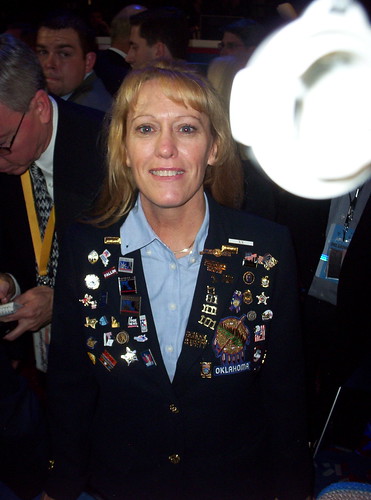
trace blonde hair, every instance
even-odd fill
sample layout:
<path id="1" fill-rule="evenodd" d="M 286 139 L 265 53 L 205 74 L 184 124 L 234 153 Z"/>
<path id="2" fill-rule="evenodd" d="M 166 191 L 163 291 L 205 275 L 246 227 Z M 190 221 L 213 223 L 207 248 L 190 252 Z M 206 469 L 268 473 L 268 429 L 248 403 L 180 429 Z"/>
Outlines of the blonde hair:
<path id="1" fill-rule="evenodd" d="M 231 135 L 229 123 L 219 98 L 209 82 L 188 65 L 180 62 L 158 61 L 150 65 L 130 72 L 125 78 L 117 94 L 112 113 L 108 136 L 108 169 L 105 184 L 94 210 L 92 223 L 100 226 L 105 227 L 117 221 L 131 210 L 138 192 L 132 173 L 132 169 L 127 167 L 125 141 L 127 130 L 127 118 L 129 113 L 136 105 L 141 88 L 147 81 L 156 80 L 160 82 L 162 91 L 166 97 L 176 102 L 192 108 L 207 115 L 210 121 L 211 132 L 217 148 L 216 160 L 213 166 L 208 166 L 205 174 L 204 185 L 205 189 L 209 190 L 214 199 L 224 205 L 236 208 L 240 207 L 243 196 L 243 173 L 235 143 Z"/>
<path id="2" fill-rule="evenodd" d="M 229 117 L 229 109 L 230 97 L 233 81 L 235 76 L 240 69 L 242 69 L 241 61 L 237 58 L 232 56 L 221 56 L 213 59 L 208 66 L 207 77 L 222 100 Z"/>

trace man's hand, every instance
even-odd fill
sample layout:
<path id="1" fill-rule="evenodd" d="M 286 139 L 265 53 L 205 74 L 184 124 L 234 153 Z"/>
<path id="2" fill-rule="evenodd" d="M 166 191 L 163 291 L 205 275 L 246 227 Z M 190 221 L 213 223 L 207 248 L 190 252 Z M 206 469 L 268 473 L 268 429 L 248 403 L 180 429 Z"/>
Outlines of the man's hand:
<path id="1" fill-rule="evenodd" d="M 52 288 L 45 286 L 40 286 L 31 289 L 16 297 L 16 303 L 23 305 L 16 312 L 2 317 L 0 317 L 0 321 L 7 322 L 18 321 L 18 325 L 3 338 L 10 341 L 13 341 L 25 332 L 29 330 L 36 331 L 51 322 L 52 312 L 53 296 L 54 292 Z"/>
<path id="2" fill-rule="evenodd" d="M 13 280 L 10 275 L 4 273 L 0 273 L 0 301 L 2 304 L 7 303 L 11 300 L 15 293 L 15 285 Z"/>

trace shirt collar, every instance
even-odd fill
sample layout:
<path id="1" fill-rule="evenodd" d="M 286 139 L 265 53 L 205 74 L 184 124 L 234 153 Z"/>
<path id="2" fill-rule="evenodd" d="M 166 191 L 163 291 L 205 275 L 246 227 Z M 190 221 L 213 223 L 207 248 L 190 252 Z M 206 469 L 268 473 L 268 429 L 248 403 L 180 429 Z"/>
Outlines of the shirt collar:
<path id="1" fill-rule="evenodd" d="M 127 55 L 125 52 L 115 47 L 109 47 L 109 50 L 113 51 L 114 52 L 115 52 L 120 55 L 125 59 L 126 59 Z"/>
<path id="2" fill-rule="evenodd" d="M 52 106 L 52 135 L 49 143 L 45 151 L 41 155 L 35 162 L 39 168 L 43 171 L 44 175 L 53 175 L 53 160 L 56 135 L 58 119 L 58 107 L 56 101 L 50 96 L 49 96 Z"/>
<path id="3" fill-rule="evenodd" d="M 69 99 L 76 90 L 77 88 L 81 88 L 80 87 L 89 76 L 93 74 L 94 71 L 93 70 L 85 74 L 84 78 L 80 85 L 77 87 L 71 92 L 65 95 L 59 97 L 62 97 L 60 98 L 66 101 Z"/>
<path id="4" fill-rule="evenodd" d="M 138 195 L 136 202 L 120 229 L 121 247 L 122 256 L 144 247 L 156 240 L 165 246 L 150 226 L 145 216 L 141 203 L 140 196 Z M 203 250 L 204 243 L 207 236 L 209 225 L 209 207 L 206 195 L 204 193 L 205 203 L 205 214 L 203 222 L 197 234 L 193 247 L 193 255 L 199 255 L 199 252 Z"/>

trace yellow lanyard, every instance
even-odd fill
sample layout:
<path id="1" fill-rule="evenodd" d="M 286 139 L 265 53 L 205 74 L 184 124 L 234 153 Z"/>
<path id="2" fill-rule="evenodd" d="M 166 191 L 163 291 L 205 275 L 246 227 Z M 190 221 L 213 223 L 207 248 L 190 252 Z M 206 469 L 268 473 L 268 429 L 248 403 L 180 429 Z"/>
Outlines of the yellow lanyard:
<path id="1" fill-rule="evenodd" d="M 55 226 L 55 215 L 54 204 L 51 210 L 48 222 L 45 231 L 43 240 L 41 240 L 40 230 L 37 216 L 35 206 L 30 174 L 29 169 L 21 175 L 22 186 L 26 205 L 27 212 L 32 239 L 39 275 L 44 277 L 47 273 L 47 269 L 51 250 Z"/>

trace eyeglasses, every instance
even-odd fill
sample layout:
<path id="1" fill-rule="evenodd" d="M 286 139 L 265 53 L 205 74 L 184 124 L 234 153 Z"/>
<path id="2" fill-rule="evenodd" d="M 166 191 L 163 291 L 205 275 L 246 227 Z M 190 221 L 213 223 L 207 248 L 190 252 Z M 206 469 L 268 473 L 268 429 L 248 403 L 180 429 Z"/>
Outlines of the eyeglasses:
<path id="1" fill-rule="evenodd" d="M 220 50 L 225 48 L 229 50 L 233 50 L 237 48 L 244 47 L 244 46 L 242 43 L 232 42 L 223 43 L 225 42 L 219 42 L 218 45 L 218 47 Z"/>
<path id="2" fill-rule="evenodd" d="M 0 156 L 3 156 L 8 155 L 11 153 L 11 149 L 19 130 L 23 121 L 25 114 L 26 113 L 23 113 L 19 123 L 15 132 L 9 144 L 10 145 L 5 146 L 1 144 L 0 147 Z"/>

